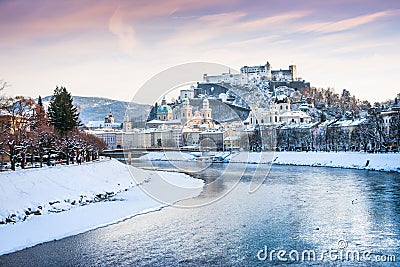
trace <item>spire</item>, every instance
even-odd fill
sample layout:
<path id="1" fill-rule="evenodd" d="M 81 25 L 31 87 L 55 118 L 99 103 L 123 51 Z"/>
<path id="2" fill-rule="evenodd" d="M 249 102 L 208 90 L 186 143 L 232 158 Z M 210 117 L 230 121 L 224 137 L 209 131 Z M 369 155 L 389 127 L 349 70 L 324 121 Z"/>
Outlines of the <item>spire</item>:
<path id="1" fill-rule="evenodd" d="M 167 103 L 165 95 L 164 94 L 162 101 L 161 105 L 162 103 L 162 105 L 166 105 Z"/>
<path id="2" fill-rule="evenodd" d="M 110 107 L 110 112 L 108 118 L 108 123 L 114 123 L 114 120 L 111 108 Z"/>

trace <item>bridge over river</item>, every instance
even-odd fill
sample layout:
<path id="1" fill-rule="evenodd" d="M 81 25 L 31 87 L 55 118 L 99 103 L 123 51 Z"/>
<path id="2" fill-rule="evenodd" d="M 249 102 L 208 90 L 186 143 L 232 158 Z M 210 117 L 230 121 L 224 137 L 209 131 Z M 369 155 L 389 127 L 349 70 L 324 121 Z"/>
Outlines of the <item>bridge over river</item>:
<path id="1" fill-rule="evenodd" d="M 192 148 L 167 148 L 153 147 L 151 148 L 138 148 L 122 149 L 118 149 L 106 150 L 101 153 L 101 157 L 102 156 L 110 157 L 118 159 L 123 159 L 127 158 L 130 152 L 131 158 L 138 158 L 148 153 L 149 152 L 154 152 L 171 151 L 190 152 L 199 151 Z"/>

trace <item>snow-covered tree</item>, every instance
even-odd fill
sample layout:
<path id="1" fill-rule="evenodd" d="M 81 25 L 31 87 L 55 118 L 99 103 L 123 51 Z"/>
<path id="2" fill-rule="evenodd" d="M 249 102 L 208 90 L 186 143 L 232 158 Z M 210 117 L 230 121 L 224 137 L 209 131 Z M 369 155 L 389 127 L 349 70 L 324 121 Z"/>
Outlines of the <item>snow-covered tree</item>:
<path id="1" fill-rule="evenodd" d="M 392 117 L 390 122 L 389 131 L 389 138 L 388 136 L 389 141 L 393 144 L 395 144 L 396 147 L 399 151 L 400 139 L 400 110 L 398 110 Z"/>
<path id="2" fill-rule="evenodd" d="M 2 134 L 4 134 L 4 143 L 8 149 L 7 153 L 10 158 L 11 169 L 15 170 L 18 155 L 21 159 L 21 165 L 23 169 L 25 166 L 25 158 L 27 151 L 31 148 L 30 135 L 30 128 L 32 121 L 32 108 L 34 103 L 33 99 L 20 96 L 8 99 L 5 109 L 5 122 L 2 128 Z"/>

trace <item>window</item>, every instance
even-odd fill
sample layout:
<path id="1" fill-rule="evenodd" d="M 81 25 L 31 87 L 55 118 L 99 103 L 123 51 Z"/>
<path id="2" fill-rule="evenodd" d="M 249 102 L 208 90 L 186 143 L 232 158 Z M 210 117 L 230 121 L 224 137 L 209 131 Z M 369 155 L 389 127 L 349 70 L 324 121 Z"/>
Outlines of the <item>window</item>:
<path id="1" fill-rule="evenodd" d="M 283 108 L 281 104 L 280 107 L 281 111 Z"/>
<path id="2" fill-rule="evenodd" d="M 288 106 L 286 106 L 286 110 L 288 110 Z"/>
<path id="3" fill-rule="evenodd" d="M 264 119 L 261 119 L 261 123 L 263 124 L 264 123 Z"/>
<path id="4" fill-rule="evenodd" d="M 300 118 L 300 122 L 303 123 L 304 122 L 304 118 Z"/>
<path id="5" fill-rule="evenodd" d="M 275 122 L 279 121 L 278 120 L 276 115 L 275 118 Z"/>

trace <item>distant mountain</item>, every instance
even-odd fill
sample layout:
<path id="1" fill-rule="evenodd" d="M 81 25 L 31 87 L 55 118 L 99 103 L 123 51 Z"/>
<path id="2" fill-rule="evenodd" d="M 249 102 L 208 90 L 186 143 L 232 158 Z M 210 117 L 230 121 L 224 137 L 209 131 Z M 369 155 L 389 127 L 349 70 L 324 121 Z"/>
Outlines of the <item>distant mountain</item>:
<path id="1" fill-rule="evenodd" d="M 73 103 L 77 106 L 80 113 L 80 119 L 84 125 L 91 121 L 97 121 L 104 120 L 104 117 L 110 113 L 110 108 L 114 117 L 116 123 L 122 123 L 127 109 L 129 106 L 129 114 L 134 114 L 138 116 L 138 117 L 142 116 L 147 117 L 151 108 L 150 105 L 139 104 L 122 101 L 114 100 L 106 98 L 96 97 L 89 97 L 73 96 Z M 44 104 L 46 108 L 52 96 L 47 96 L 42 98 Z"/>

